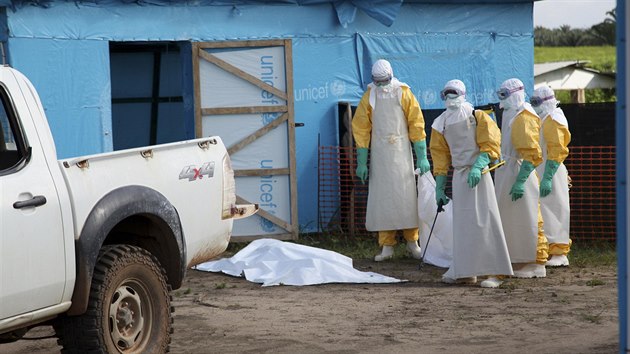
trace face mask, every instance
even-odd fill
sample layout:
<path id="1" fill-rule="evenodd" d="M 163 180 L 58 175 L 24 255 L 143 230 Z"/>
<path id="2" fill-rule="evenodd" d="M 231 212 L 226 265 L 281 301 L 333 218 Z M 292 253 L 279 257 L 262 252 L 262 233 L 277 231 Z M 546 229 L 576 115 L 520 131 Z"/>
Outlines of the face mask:
<path id="1" fill-rule="evenodd" d="M 539 116 L 541 118 L 543 118 L 542 115 L 544 112 L 544 110 L 542 106 L 543 105 L 539 106 L 533 107 L 535 111 Z"/>
<path id="2" fill-rule="evenodd" d="M 454 98 L 447 97 L 445 101 L 446 108 L 451 110 L 455 110 L 460 108 L 462 105 L 464 101 L 464 97 L 462 96 L 458 96 Z"/>

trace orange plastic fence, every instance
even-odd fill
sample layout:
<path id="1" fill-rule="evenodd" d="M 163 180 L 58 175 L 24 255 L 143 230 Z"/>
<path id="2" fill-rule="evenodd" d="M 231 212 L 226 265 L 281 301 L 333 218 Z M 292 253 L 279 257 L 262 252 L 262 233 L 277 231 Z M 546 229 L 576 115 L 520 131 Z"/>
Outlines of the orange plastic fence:
<path id="1" fill-rule="evenodd" d="M 570 197 L 571 211 L 571 221 L 570 232 L 572 240 L 616 240 L 616 228 L 615 159 L 615 146 L 570 146 L 570 153 L 565 162 L 571 181 Z"/>
<path id="2" fill-rule="evenodd" d="M 571 179 L 570 199 L 571 209 L 571 239 L 576 240 L 615 240 L 616 234 L 615 208 L 616 204 L 615 193 L 615 146 L 570 146 L 570 154 L 565 163 Z M 330 233 L 340 233 L 352 236 L 367 236 L 368 234 L 364 227 L 368 188 L 355 176 L 356 162 L 356 154 L 353 148 L 333 146 L 320 146 L 319 151 L 318 202 L 318 219 L 320 231 Z"/>

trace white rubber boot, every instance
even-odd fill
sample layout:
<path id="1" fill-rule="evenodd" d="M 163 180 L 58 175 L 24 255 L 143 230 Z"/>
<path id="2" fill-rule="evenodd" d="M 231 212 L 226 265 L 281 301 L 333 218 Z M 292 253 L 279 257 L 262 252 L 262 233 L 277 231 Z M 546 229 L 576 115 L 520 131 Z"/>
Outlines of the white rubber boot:
<path id="1" fill-rule="evenodd" d="M 497 288 L 504 282 L 495 277 L 488 277 L 488 278 L 480 283 L 480 286 L 483 288 Z"/>
<path id="2" fill-rule="evenodd" d="M 411 254 L 414 259 L 418 259 L 418 260 L 422 258 L 422 254 L 421 249 L 418 244 L 417 241 L 407 241 L 407 248 Z"/>
<path id="3" fill-rule="evenodd" d="M 534 263 L 530 263 L 525 265 L 525 266 L 518 270 L 514 270 L 514 277 L 519 278 L 542 278 L 546 277 L 546 270 L 545 265 Z"/>
<path id="4" fill-rule="evenodd" d="M 564 267 L 569 266 L 569 261 L 566 255 L 554 255 L 546 262 L 546 266 L 557 267 L 566 266 Z"/>
<path id="5" fill-rule="evenodd" d="M 378 262 L 393 258 L 394 253 L 394 249 L 393 246 L 383 246 L 381 253 L 375 256 L 374 261 Z"/>

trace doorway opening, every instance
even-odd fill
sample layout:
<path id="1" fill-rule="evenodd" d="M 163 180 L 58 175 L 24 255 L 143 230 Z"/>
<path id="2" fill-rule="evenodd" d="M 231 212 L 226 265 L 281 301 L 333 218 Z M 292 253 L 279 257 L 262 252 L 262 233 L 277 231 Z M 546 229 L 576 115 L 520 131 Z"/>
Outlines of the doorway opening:
<path id="1" fill-rule="evenodd" d="M 194 117 L 191 74 L 191 42 L 110 42 L 110 61 L 112 108 L 113 149 L 117 150 L 185 140 L 194 137 Z"/>

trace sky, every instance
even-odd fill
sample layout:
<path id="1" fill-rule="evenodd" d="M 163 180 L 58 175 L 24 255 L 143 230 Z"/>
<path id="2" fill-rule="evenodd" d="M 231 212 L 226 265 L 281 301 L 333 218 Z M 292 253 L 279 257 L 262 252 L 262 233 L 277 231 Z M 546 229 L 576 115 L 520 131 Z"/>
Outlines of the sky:
<path id="1" fill-rule="evenodd" d="M 534 26 L 542 26 L 550 29 L 559 27 L 566 24 L 573 28 L 589 28 L 593 25 L 603 22 L 607 17 L 606 12 L 611 10 L 616 7 L 616 0 L 543 0 L 534 2 Z"/>

